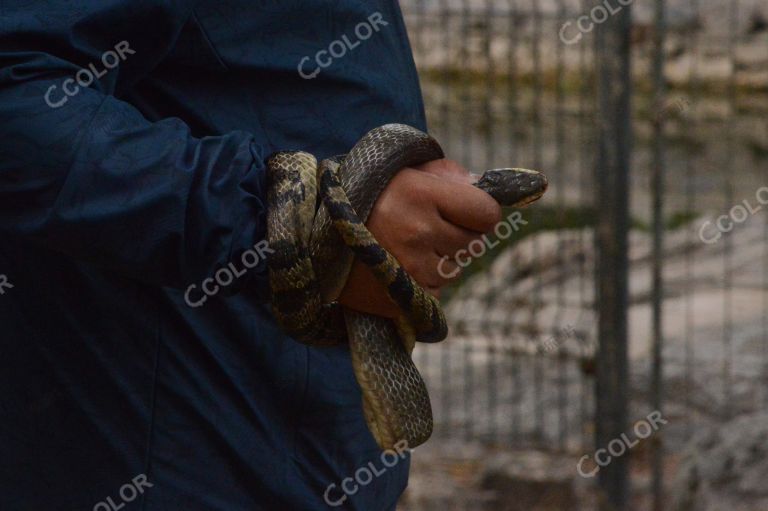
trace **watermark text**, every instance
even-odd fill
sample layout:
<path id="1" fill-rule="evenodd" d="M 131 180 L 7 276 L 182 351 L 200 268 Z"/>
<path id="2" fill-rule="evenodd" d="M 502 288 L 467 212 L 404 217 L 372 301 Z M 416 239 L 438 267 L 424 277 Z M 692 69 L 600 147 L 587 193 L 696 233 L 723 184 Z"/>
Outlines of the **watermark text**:
<path id="1" fill-rule="evenodd" d="M 368 17 L 365 21 L 359 23 L 355 26 L 353 39 L 348 35 L 342 35 L 340 39 L 335 40 L 325 49 L 318 51 L 313 58 L 308 56 L 303 57 L 298 65 L 298 73 L 304 79 L 308 80 L 316 78 L 322 70 L 330 67 L 334 61 L 343 58 L 348 52 L 353 51 L 365 41 L 369 39 L 383 27 L 388 26 L 389 22 L 385 21 L 381 12 L 375 12 Z M 313 63 L 316 67 L 312 68 Z"/>
<path id="2" fill-rule="evenodd" d="M 577 43 L 582 40 L 584 34 L 592 32 L 596 26 L 606 22 L 611 17 L 619 13 L 623 9 L 633 3 L 634 0 L 604 0 L 601 5 L 597 5 L 590 10 L 589 14 L 582 15 L 575 20 L 566 21 L 562 26 L 559 32 L 560 40 L 567 45 L 572 45 Z"/>
<path id="3" fill-rule="evenodd" d="M 734 230 L 735 226 L 744 223 L 751 217 L 762 211 L 764 206 L 768 206 L 768 186 L 759 188 L 756 192 L 755 197 L 756 203 L 746 199 L 731 208 L 727 214 L 723 214 L 713 221 L 709 220 L 703 223 L 699 230 L 699 237 L 703 243 L 710 244 L 715 244 L 723 238 L 724 233 L 728 233 Z"/>
<path id="4" fill-rule="evenodd" d="M 489 251 L 500 245 L 500 240 L 504 240 L 510 237 L 514 233 L 520 230 L 520 226 L 529 224 L 522 218 L 522 214 L 518 211 L 515 211 L 496 225 L 493 231 L 497 239 L 491 241 L 486 234 L 479 239 L 473 240 L 466 249 L 462 249 L 457 252 L 453 259 L 458 266 L 451 271 L 449 271 L 445 268 L 445 264 L 452 260 L 449 256 L 443 256 L 438 264 L 437 269 L 440 276 L 446 279 L 450 279 L 455 277 L 460 273 L 461 269 L 469 266 L 473 260 L 481 257 Z"/>
<path id="5" fill-rule="evenodd" d="M 52 85 L 48 88 L 44 97 L 46 104 L 52 108 L 59 108 L 66 104 L 71 98 L 79 94 L 81 88 L 88 88 L 94 81 L 103 77 L 111 70 L 119 66 L 120 62 L 127 60 L 127 55 L 131 55 L 136 53 L 129 45 L 128 41 L 121 41 L 115 45 L 114 49 L 104 52 L 101 57 L 102 68 L 97 68 L 96 64 L 92 63 L 86 68 L 81 69 L 76 73 L 74 77 L 64 80 L 61 86 L 61 92 L 58 85 Z"/>
<path id="6" fill-rule="evenodd" d="M 577 465 L 577 471 L 583 478 L 592 478 L 603 468 L 609 465 L 613 460 L 622 456 L 640 443 L 640 441 L 648 438 L 655 432 L 659 430 L 661 425 L 665 425 L 669 422 L 663 418 L 660 411 L 653 411 L 645 418 L 635 423 L 633 427 L 634 439 L 629 439 L 626 433 L 622 433 L 620 437 L 610 441 L 606 447 L 598 449 L 593 456 L 586 454 L 580 459 Z M 584 463 L 590 460 L 597 465 L 590 471 L 584 470 Z"/>
<path id="7" fill-rule="evenodd" d="M 13 289 L 14 285 L 9 281 L 8 277 L 4 274 L 0 274 L 0 295 L 4 295 L 7 291 L 5 290 Z"/>
<path id="8" fill-rule="evenodd" d="M 361 467 L 356 470 L 353 476 L 347 477 L 342 480 L 339 486 L 332 484 L 327 487 L 323 495 L 325 503 L 332 507 L 340 507 L 349 497 L 358 493 L 360 489 L 372 483 L 376 478 L 380 477 L 407 457 L 407 453 L 411 451 L 406 440 L 401 440 L 394 445 L 394 449 L 390 450 L 384 450 L 380 457 L 380 463 L 369 462 L 367 466 Z"/>
<path id="9" fill-rule="evenodd" d="M 119 500 L 116 502 L 111 495 L 104 500 L 98 503 L 93 507 L 92 511 L 117 511 L 125 508 L 127 504 L 131 503 L 144 493 L 144 488 L 150 488 L 154 486 L 152 483 L 148 482 L 146 474 L 140 474 L 132 479 L 130 483 L 121 486 L 118 492 Z"/>
<path id="10" fill-rule="evenodd" d="M 243 252 L 240 259 L 242 267 L 238 268 L 235 264 L 231 262 L 225 267 L 221 268 L 215 272 L 214 276 L 204 279 L 199 287 L 194 284 L 189 286 L 184 295 L 185 301 L 190 307 L 195 308 L 203 306 L 207 301 L 209 297 L 216 296 L 222 289 L 231 285 L 235 280 L 240 278 L 247 274 L 248 270 L 255 268 L 258 264 L 266 259 L 268 254 L 272 254 L 275 252 L 269 246 L 267 240 L 260 240 L 254 247 Z"/>

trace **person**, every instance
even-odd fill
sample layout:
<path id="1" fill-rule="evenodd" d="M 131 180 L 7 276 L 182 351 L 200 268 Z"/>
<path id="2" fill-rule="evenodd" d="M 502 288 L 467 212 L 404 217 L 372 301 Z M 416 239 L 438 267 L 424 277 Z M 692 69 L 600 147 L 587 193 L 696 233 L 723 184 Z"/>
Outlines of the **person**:
<path id="1" fill-rule="evenodd" d="M 0 273 L 5 277 L 0 312 L 0 509 L 7 511 L 94 509 L 211 511 L 352 509 L 369 511 L 394 509 L 408 481 L 408 455 L 364 484 L 354 479 L 356 471 L 380 460 L 382 455 L 366 426 L 347 347 L 312 348 L 282 335 L 270 311 L 265 263 L 266 159 L 277 150 L 305 150 L 321 158 L 346 152 L 368 130 L 392 121 L 426 129 L 419 85 L 400 8 L 389 0 L 216 1 L 120 0 L 41 2 L 6 0 L 0 9 Z M 451 256 L 500 220 L 499 206 L 471 184 L 470 174 L 456 162 L 441 160 L 399 172 L 377 202 L 367 225 L 422 286 L 437 294 L 454 267 L 437 269 L 441 256 Z M 356 263 L 339 301 L 349 307 L 390 317 L 398 314 L 368 270 Z"/>

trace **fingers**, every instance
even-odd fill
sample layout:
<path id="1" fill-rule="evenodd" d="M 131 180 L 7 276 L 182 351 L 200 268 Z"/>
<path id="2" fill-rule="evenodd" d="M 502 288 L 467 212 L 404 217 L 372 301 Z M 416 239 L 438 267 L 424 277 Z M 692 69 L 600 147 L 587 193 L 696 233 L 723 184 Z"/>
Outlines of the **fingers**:
<path id="1" fill-rule="evenodd" d="M 439 227 L 436 234 L 435 243 L 435 249 L 439 256 L 445 256 L 453 260 L 459 250 L 466 250 L 474 240 L 481 239 L 479 233 L 458 226 L 444 220 Z"/>
<path id="2" fill-rule="evenodd" d="M 409 273 L 420 286 L 426 289 L 431 289 L 438 290 L 459 279 L 462 273 L 462 268 L 452 256 L 442 255 L 435 254 L 435 255 L 423 258 L 423 263 L 416 267 L 410 269 L 406 268 Z"/>
<path id="3" fill-rule="evenodd" d="M 341 304 L 358 311 L 392 319 L 399 317 L 402 313 L 400 307 L 389 299 L 384 288 L 369 268 L 356 260 L 352 267 L 349 278 L 339 298 Z M 438 268 L 440 258 L 435 255 L 429 261 L 417 268 L 406 269 L 412 277 L 426 292 L 439 299 L 440 295 L 440 288 L 453 278 L 440 277 Z M 445 271 L 458 273 L 458 266 L 451 260 L 445 267 Z"/>
<path id="4" fill-rule="evenodd" d="M 501 206 L 490 196 L 472 185 L 478 178 L 471 175 L 467 169 L 452 160 L 442 159 L 432 161 L 417 167 L 418 170 L 439 178 L 438 183 L 434 185 L 434 191 L 439 212 L 446 220 L 460 227 L 480 233 L 489 232 L 501 219 Z"/>
<path id="5" fill-rule="evenodd" d="M 402 169 L 382 192 L 374 205 L 366 224 L 378 242 L 394 256 L 417 283 L 430 294 L 439 298 L 439 289 L 460 277 L 461 269 L 455 258 L 483 233 L 490 232 L 501 219 L 501 209 L 494 199 L 471 184 L 475 180 L 462 166 L 448 160 L 439 160 L 418 167 Z M 386 317 L 394 317 L 400 312 L 398 307 L 386 297 L 386 290 L 376 280 L 368 269 L 356 262 L 338 301 L 349 307 Z"/>
<path id="6" fill-rule="evenodd" d="M 400 314 L 400 308 L 388 298 L 385 290 L 373 273 L 368 267 L 359 261 L 355 261 L 346 284 L 339 298 L 341 304 L 361 312 L 388 318 L 397 318 Z"/>
<path id="7" fill-rule="evenodd" d="M 488 194 L 471 185 L 454 182 L 444 181 L 435 187 L 436 204 L 439 212 L 444 219 L 459 227 L 478 233 L 485 233 L 491 231 L 502 218 L 501 206 Z"/>

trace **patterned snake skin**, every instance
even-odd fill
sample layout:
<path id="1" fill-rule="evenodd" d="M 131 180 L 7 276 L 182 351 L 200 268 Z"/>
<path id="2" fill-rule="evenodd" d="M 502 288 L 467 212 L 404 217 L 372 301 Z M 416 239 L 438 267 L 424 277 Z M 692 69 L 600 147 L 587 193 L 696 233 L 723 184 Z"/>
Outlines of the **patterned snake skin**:
<path id="1" fill-rule="evenodd" d="M 285 152 L 273 154 L 268 163 L 270 180 L 268 195 L 268 243 L 274 252 L 268 262 L 273 311 L 282 328 L 299 341 L 314 346 L 349 343 L 355 375 L 362 389 L 364 414 L 369 428 L 381 449 L 390 449 L 403 440 L 412 448 L 424 443 L 431 435 L 433 423 L 430 400 L 424 383 L 410 356 L 416 342 L 439 342 L 447 335 L 446 322 L 438 302 L 411 279 L 394 258 L 379 245 L 364 225 L 377 198 L 398 170 L 443 158 L 443 151 L 433 138 L 409 126 L 392 124 L 372 130 L 356 144 L 348 155 L 318 162 L 314 156 L 303 152 Z M 369 266 L 404 314 L 396 321 L 357 312 L 341 307 L 336 301 L 346 281 L 355 256 Z M 537 200 L 546 191 L 547 179 L 538 172 L 522 169 L 500 169 L 486 172 L 475 185 L 488 193 L 502 205 L 519 207 Z"/>

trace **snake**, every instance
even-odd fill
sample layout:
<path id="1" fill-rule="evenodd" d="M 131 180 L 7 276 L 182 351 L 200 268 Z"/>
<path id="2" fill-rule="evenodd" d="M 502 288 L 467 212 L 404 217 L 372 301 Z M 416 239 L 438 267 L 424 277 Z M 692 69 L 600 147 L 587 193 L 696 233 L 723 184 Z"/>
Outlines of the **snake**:
<path id="1" fill-rule="evenodd" d="M 355 377 L 361 389 L 362 409 L 367 426 L 379 447 L 384 450 L 406 445 L 412 449 L 426 442 L 432 434 L 434 423 L 427 386 L 411 358 L 416 342 L 435 343 L 445 339 L 448 332 L 446 320 L 438 300 L 419 286 L 391 254 L 381 247 L 365 225 L 378 197 L 399 170 L 444 158 L 443 149 L 433 137 L 415 128 L 402 124 L 388 124 L 373 129 L 361 138 L 347 154 L 319 160 L 306 151 L 283 151 L 272 154 L 267 161 L 267 240 L 271 252 L 267 262 L 268 277 L 273 315 L 282 330 L 301 343 L 316 347 L 348 344 Z M 474 185 L 487 193 L 503 206 L 522 207 L 540 198 L 547 188 L 547 179 L 542 173 L 528 169 L 505 168 L 489 170 L 482 174 Z M 359 312 L 339 304 L 338 300 L 356 258 L 368 266 L 402 313 L 395 320 Z"/>

